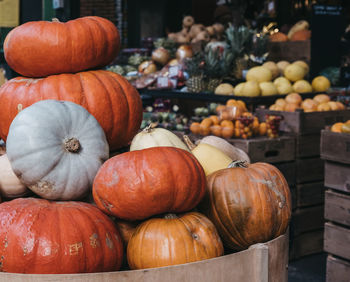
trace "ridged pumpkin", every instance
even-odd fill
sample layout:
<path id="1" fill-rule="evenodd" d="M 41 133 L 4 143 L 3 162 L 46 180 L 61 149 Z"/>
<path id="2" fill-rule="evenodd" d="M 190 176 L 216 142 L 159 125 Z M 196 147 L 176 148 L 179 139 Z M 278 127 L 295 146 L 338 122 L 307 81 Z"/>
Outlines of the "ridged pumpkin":
<path id="1" fill-rule="evenodd" d="M 223 247 L 222 242 L 213 223 L 205 216 L 197 212 L 192 212 L 177 216 L 171 214 L 167 215 L 163 218 L 153 218 L 146 221 L 137 227 L 130 240 L 127 249 L 127 256 L 129 265 L 131 269 L 137 269 L 152 268 L 187 263 L 217 257 L 223 255 Z"/>
<path id="2" fill-rule="evenodd" d="M 84 107 L 96 118 L 104 130 L 111 150 L 117 149 L 127 145 L 132 139 L 139 129 L 142 121 L 142 102 L 139 94 L 135 88 L 123 77 L 110 71 L 99 70 L 70 74 L 53 75 L 42 79 L 35 79 L 19 77 L 10 80 L 0 88 L 0 138 L 6 141 L 9 128 L 12 121 L 19 111 L 40 100 L 51 99 L 71 101 Z"/>
<path id="3" fill-rule="evenodd" d="M 35 193 L 46 199 L 55 200 L 73 200 L 82 198 L 90 191 L 95 176 L 102 163 L 109 158 L 109 151 L 104 132 L 94 117 L 85 109 L 79 105 L 67 101 L 45 100 L 38 102 L 23 110 L 16 116 L 11 125 L 7 141 L 7 155 L 14 172 L 25 185 Z"/>
<path id="4" fill-rule="evenodd" d="M 117 28 L 112 22 L 104 18 L 93 16 L 79 18 L 63 23 L 56 20 L 52 22 L 46 21 L 34 21 L 25 23 L 13 29 L 6 37 L 4 43 L 4 52 L 6 61 L 10 67 L 23 76 L 32 77 L 43 77 L 54 74 L 69 73 L 73 73 L 93 68 L 102 67 L 111 63 L 118 53 L 120 48 L 120 36 Z"/>
<path id="5" fill-rule="evenodd" d="M 194 208 L 200 201 L 203 197 L 205 192 L 206 180 L 204 172 L 200 164 L 192 154 L 184 150 L 173 147 L 154 147 L 125 153 L 112 157 L 102 165 L 97 174 L 93 184 L 93 195 L 96 205 L 105 212 L 116 217 L 132 221 L 144 219 L 154 215 L 169 212 L 175 213 L 188 211 Z"/>
<path id="6" fill-rule="evenodd" d="M 0 268 L 2 272 L 50 274 L 92 272 L 115 271 L 119 269 L 123 258 L 123 247 L 120 235 L 113 223 L 109 218 L 93 205 L 81 202 L 53 202 L 42 199 L 26 198 L 21 198 L 0 204 L 0 240 L 2 244 L 0 251 Z"/>
<path id="7" fill-rule="evenodd" d="M 266 163 L 255 163 L 244 167 L 234 167 L 221 170 L 213 173 L 207 178 L 208 182 L 208 191 L 201 205 L 201 209 L 212 221 L 216 227 L 224 243 L 227 247 L 237 251 L 245 249 L 256 243 L 262 243 L 273 239 L 286 232 L 291 215 L 291 194 L 287 183 L 284 177 L 276 167 Z"/>

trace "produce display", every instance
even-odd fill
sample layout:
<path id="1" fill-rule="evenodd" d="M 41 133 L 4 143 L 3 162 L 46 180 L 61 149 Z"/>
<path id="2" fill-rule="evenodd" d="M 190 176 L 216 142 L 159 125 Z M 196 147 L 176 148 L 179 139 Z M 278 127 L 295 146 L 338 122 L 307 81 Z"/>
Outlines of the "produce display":
<path id="1" fill-rule="evenodd" d="M 343 123 L 342 122 L 338 122 L 334 124 L 331 126 L 331 130 L 332 132 L 345 133 L 350 133 L 350 120 L 347 121 Z"/>
<path id="2" fill-rule="evenodd" d="M 273 32 L 271 33 L 269 38 L 271 42 L 276 42 L 297 41 L 302 41 L 307 40 L 311 38 L 311 30 L 309 30 L 310 26 L 308 22 L 305 20 L 301 20 L 297 22 L 289 29 L 289 30 L 287 34 L 277 30 L 277 32 Z"/>
<path id="3" fill-rule="evenodd" d="M 280 98 L 276 99 L 275 103 L 269 107 L 270 110 L 279 111 L 284 111 L 293 112 L 298 109 L 304 110 L 304 112 L 327 111 L 331 111 L 344 110 L 345 108 L 344 104 L 338 101 L 331 101 L 329 96 L 326 94 L 319 94 L 314 96 L 314 98 L 309 98 L 303 99 L 303 97 L 297 93 L 290 93 L 284 98 Z"/>

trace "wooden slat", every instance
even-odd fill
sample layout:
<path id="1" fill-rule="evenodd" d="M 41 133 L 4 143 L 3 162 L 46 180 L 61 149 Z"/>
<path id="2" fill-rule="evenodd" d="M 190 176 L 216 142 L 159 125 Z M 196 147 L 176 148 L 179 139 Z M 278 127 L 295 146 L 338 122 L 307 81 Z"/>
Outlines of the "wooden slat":
<path id="1" fill-rule="evenodd" d="M 311 183 L 299 184 L 296 186 L 297 190 L 296 194 L 297 198 L 297 207 L 306 207 L 321 204 L 324 202 L 324 184 L 321 180 L 321 182 L 313 182 Z"/>
<path id="2" fill-rule="evenodd" d="M 330 190 L 327 190 L 325 194 L 325 219 L 331 221 L 345 225 L 349 226 L 350 229 L 350 195 L 347 195 Z"/>
<path id="3" fill-rule="evenodd" d="M 296 135 L 296 158 L 315 157 L 320 155 L 320 137 L 321 139 L 320 133 L 316 133 L 318 134 L 304 135 Z"/>
<path id="4" fill-rule="evenodd" d="M 349 282 L 350 278 L 350 262 L 335 257 L 331 255 L 328 255 L 327 259 L 326 276 L 326 281 L 329 282 Z"/>
<path id="5" fill-rule="evenodd" d="M 330 222 L 326 222 L 325 226 L 324 243 L 324 247 L 325 251 L 332 254 L 348 260 L 350 260 L 350 229 L 339 226 Z"/>
<path id="6" fill-rule="evenodd" d="M 323 251 L 323 236 L 324 232 L 322 228 L 319 230 L 312 231 L 310 232 L 304 233 L 294 238 L 292 238 L 290 246 L 290 257 L 289 255 L 290 260 L 298 259 L 305 256 L 319 253 Z"/>
<path id="7" fill-rule="evenodd" d="M 296 182 L 299 183 L 322 181 L 324 178 L 324 160 L 323 160 L 318 157 L 317 158 L 313 158 L 299 159 L 296 160 Z"/>
<path id="8" fill-rule="evenodd" d="M 291 236 L 294 237 L 306 232 L 308 232 L 319 229 L 322 229 L 324 225 L 324 205 L 319 205 L 310 207 L 296 209 L 292 214 L 291 223 Z"/>
<path id="9" fill-rule="evenodd" d="M 298 41 L 276 42 L 269 42 L 268 44 L 269 60 L 275 61 L 275 62 L 279 61 L 284 60 L 292 62 L 298 60 L 302 60 L 310 63 L 311 51 L 311 45 L 310 40 L 304 40 L 302 41 Z"/>
<path id="10" fill-rule="evenodd" d="M 345 164 L 337 163 L 329 161 L 325 161 L 325 175 L 324 182 L 326 187 L 332 188 L 343 192 L 350 193 L 350 166 L 349 164 Z"/>
<path id="11" fill-rule="evenodd" d="M 332 132 L 328 130 L 322 130 L 321 135 L 321 156 L 323 159 L 343 163 L 350 164 L 350 134 Z"/>

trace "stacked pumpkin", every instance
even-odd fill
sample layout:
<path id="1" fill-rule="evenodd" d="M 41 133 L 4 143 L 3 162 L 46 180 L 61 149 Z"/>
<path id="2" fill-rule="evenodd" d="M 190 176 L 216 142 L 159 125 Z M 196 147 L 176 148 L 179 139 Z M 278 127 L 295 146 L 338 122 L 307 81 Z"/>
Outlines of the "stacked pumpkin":
<path id="1" fill-rule="evenodd" d="M 130 269 L 148 268 L 185 263 L 223 255 L 223 244 L 233 250 L 243 250 L 255 243 L 268 241 L 284 233 L 288 225 L 291 212 L 290 192 L 284 177 L 275 167 L 264 163 L 249 164 L 249 157 L 242 155 L 223 139 L 201 141 L 197 146 L 191 145 L 191 151 L 176 135 L 164 129 L 150 128 L 136 135 L 141 122 L 142 114 L 141 100 L 134 88 L 120 76 L 104 71 L 82 71 L 86 69 L 101 66 L 114 57 L 100 59 L 112 49 L 119 49 L 119 34 L 112 23 L 97 17 L 87 17 L 65 23 L 32 22 L 14 29 L 5 41 L 5 56 L 12 68 L 22 74 L 38 78 L 18 78 L 11 80 L 0 89 L 0 123 L 1 137 L 6 141 L 7 157 L 6 162 L 18 184 L 32 191 L 31 197 L 22 197 L 28 190 L 11 194 L 18 199 L 0 203 L 0 261 L 0 270 L 6 272 L 31 273 L 68 273 L 114 271 L 120 269 L 125 248 Z M 88 50 L 77 48 L 85 33 L 93 34 L 99 40 Z M 127 145 L 131 140 L 130 151 L 109 158 L 109 150 Z M 69 57 L 65 50 L 68 37 L 60 32 L 63 24 L 63 30 L 72 31 L 68 41 L 72 43 Z M 88 58 L 95 56 L 92 63 L 81 62 L 84 58 L 74 61 L 72 54 L 83 54 Z M 95 205 L 81 200 L 92 195 Z M 43 41 L 38 50 L 32 37 Z M 32 51 L 32 66 L 25 65 Z M 53 65 L 45 68 L 41 60 Z M 57 72 L 83 72 L 52 74 L 53 69 Z M 47 49 L 52 37 L 55 44 Z M 98 27 L 105 27 L 106 31 L 97 31 Z M 73 41 L 75 35 L 80 41 Z M 116 218 L 115 223 L 109 216 Z"/>

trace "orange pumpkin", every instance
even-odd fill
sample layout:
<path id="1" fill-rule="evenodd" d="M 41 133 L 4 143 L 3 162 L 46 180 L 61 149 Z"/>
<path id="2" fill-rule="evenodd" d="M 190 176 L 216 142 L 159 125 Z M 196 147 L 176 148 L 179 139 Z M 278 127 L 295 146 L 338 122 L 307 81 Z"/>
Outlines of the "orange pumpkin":
<path id="1" fill-rule="evenodd" d="M 123 77 L 110 71 L 99 70 L 97 71 L 90 71 L 73 74 L 67 74 L 55 75 L 39 79 L 34 79 L 21 77 L 17 77 L 6 82 L 0 89 L 0 138 L 6 140 L 9 128 L 12 121 L 19 111 L 41 100 L 52 99 L 69 101 L 80 105 L 87 109 L 99 122 L 105 133 L 111 150 L 117 149 L 127 145 L 136 134 L 140 127 L 142 119 L 142 102 L 139 94 L 135 88 Z"/>
<path id="2" fill-rule="evenodd" d="M 63 23 L 56 20 L 52 22 L 46 21 L 34 21 L 25 23 L 13 29 L 6 37 L 4 43 L 4 52 L 6 61 L 12 69 L 24 76 L 29 77 L 43 77 L 54 74 L 69 73 L 75 73 L 81 71 L 105 66 L 112 62 L 119 52 L 120 46 L 120 36 L 117 28 L 112 22 L 104 18 L 95 16 L 89 16 L 80 18 Z"/>
<path id="3" fill-rule="evenodd" d="M 70 273 L 114 271 L 119 269 L 122 262 L 123 252 L 123 245 L 120 235 L 113 222 L 95 206 L 87 203 L 69 201 L 53 202 L 42 199 L 28 198 L 20 198 L 0 204 L 0 239 L 3 245 L 0 250 L 2 272 L 49 274 Z"/>
<path id="4" fill-rule="evenodd" d="M 192 209 L 197 205 L 204 195 L 206 182 L 205 174 L 202 167 L 193 154 L 181 149 L 173 147 L 154 147 L 146 149 L 133 151 L 124 153 L 111 158 L 104 163 L 98 172 L 94 180 L 93 187 L 93 197 L 98 207 L 105 212 L 119 218 L 132 221 L 144 219 L 157 214 L 172 212 L 184 212 Z"/>
<path id="5" fill-rule="evenodd" d="M 273 34 L 269 36 L 269 40 L 272 42 L 283 42 L 288 41 L 288 36 L 285 34 L 281 32 L 276 32 L 278 33 L 273 33 Z"/>
<path id="6" fill-rule="evenodd" d="M 220 235 L 225 245 L 229 248 L 236 250 L 242 250 L 248 248 L 251 244 L 266 242 L 286 232 L 291 215 L 291 194 L 287 183 L 284 177 L 276 167 L 266 163 L 256 163 L 244 166 L 240 161 L 235 163 L 240 167 L 233 167 L 217 171 L 209 175 L 207 179 L 208 185 L 207 193 L 201 204 L 201 209 L 212 221 L 217 228 Z"/>
<path id="7" fill-rule="evenodd" d="M 163 218 L 155 218 L 147 220 L 137 227 L 128 244 L 127 251 L 128 262 L 131 269 L 137 269 L 152 268 L 187 263 L 217 257 L 223 255 L 223 247 L 222 242 L 213 223 L 205 216 L 197 212 L 193 212 L 177 216 L 172 214 L 168 214 Z"/>

